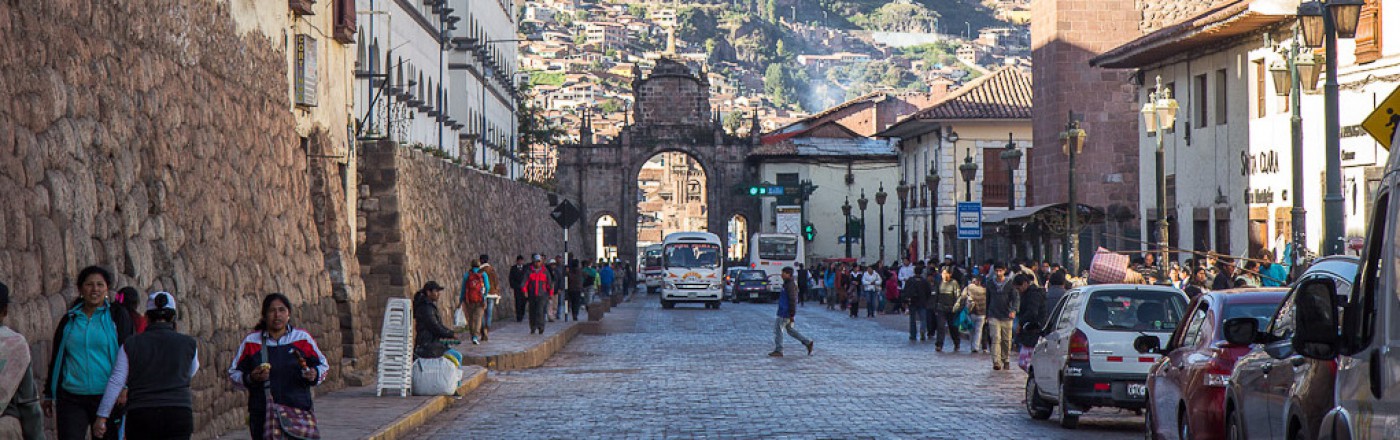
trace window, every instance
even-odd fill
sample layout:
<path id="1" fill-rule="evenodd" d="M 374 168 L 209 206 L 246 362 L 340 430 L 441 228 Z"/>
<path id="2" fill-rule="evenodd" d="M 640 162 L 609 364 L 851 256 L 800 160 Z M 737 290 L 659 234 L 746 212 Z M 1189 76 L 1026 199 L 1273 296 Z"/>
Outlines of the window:
<path id="1" fill-rule="evenodd" d="M 1050 315 L 1049 319 L 1046 320 L 1044 328 L 1042 332 L 1047 333 L 1054 331 L 1054 326 L 1058 326 L 1058 323 L 1069 299 L 1070 295 L 1064 295 L 1058 303 L 1054 307 Z"/>
<path id="2" fill-rule="evenodd" d="M 1355 40 L 1356 44 L 1355 55 L 1357 64 L 1363 64 L 1373 62 L 1380 58 L 1382 53 L 1381 45 L 1382 41 L 1382 0 L 1366 0 L 1361 11 Z"/>
<path id="3" fill-rule="evenodd" d="M 1268 332 L 1274 341 L 1284 341 L 1291 340 L 1294 330 L 1294 295 L 1290 294 L 1280 305 L 1269 326 Z"/>
<path id="4" fill-rule="evenodd" d="M 1077 290 L 1066 294 L 1066 299 L 1062 300 L 1064 306 L 1058 323 L 1056 329 L 1062 331 L 1067 330 L 1074 325 L 1080 303 L 1077 299 L 1082 295 Z"/>
<path id="5" fill-rule="evenodd" d="M 333 38 L 338 42 L 345 44 L 350 44 L 355 42 L 356 28 L 356 21 L 355 0 L 333 0 L 332 10 L 333 16 Z"/>
<path id="6" fill-rule="evenodd" d="M 1194 77 L 1192 94 L 1190 98 L 1193 107 L 1195 111 L 1193 117 L 1196 121 L 1196 128 L 1203 128 L 1207 126 L 1208 112 L 1208 90 L 1207 75 L 1201 74 Z"/>
<path id="7" fill-rule="evenodd" d="M 1219 69 L 1216 74 L 1215 105 L 1216 121 L 1216 125 L 1222 125 L 1226 124 L 1228 120 L 1227 115 L 1228 104 L 1227 89 L 1227 69 Z"/>
<path id="8" fill-rule="evenodd" d="M 1351 336 L 1343 342 L 1343 347 L 1359 348 L 1368 345 L 1374 333 L 1374 322 L 1377 316 L 1377 296 L 1390 291 L 1381 277 L 1385 269 L 1385 248 L 1395 241 L 1395 232 L 1387 227 L 1389 193 L 1383 193 L 1376 201 L 1367 235 L 1364 258 L 1361 267 L 1361 274 L 1358 278 L 1360 285 L 1352 291 L 1355 296 L 1351 303 L 1359 305 L 1361 316 L 1346 320 L 1341 334 Z"/>
<path id="9" fill-rule="evenodd" d="M 1263 60 L 1257 60 L 1253 62 L 1254 67 L 1255 87 L 1255 110 L 1254 114 L 1256 118 L 1261 118 L 1267 116 L 1267 97 L 1269 93 L 1268 82 L 1269 75 L 1267 71 L 1265 61 Z"/>
<path id="10" fill-rule="evenodd" d="M 1180 333 L 1180 338 L 1172 344 L 1172 348 L 1191 347 L 1195 347 L 1199 345 L 1203 326 L 1206 320 L 1208 308 L 1207 302 L 1200 302 L 1191 314 L 1190 318 L 1185 327 L 1183 332 Z"/>
<path id="11" fill-rule="evenodd" d="M 1279 308 L 1277 304 L 1265 303 L 1242 303 L 1240 304 L 1230 304 L 1225 308 L 1221 322 L 1235 318 L 1247 317 L 1256 319 L 1260 328 L 1268 328 L 1269 324 L 1269 319 L 1274 316 Z M 1217 329 L 1217 338 L 1223 338 L 1223 329 Z"/>
<path id="12" fill-rule="evenodd" d="M 1104 331 L 1143 331 L 1166 332 L 1174 330 L 1181 320 L 1187 304 L 1183 295 L 1173 292 L 1139 290 L 1125 291 L 1116 291 L 1106 290 L 1093 293 L 1087 301 L 1084 321 L 1094 329 Z"/>

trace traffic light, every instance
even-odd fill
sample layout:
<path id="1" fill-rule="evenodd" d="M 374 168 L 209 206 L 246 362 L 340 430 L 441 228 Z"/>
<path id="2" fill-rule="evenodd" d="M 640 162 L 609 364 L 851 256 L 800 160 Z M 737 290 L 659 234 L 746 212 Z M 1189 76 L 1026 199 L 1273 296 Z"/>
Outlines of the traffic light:
<path id="1" fill-rule="evenodd" d="M 748 195 L 753 196 L 764 196 L 768 194 L 768 187 L 760 185 L 753 185 L 748 187 Z"/>
<path id="2" fill-rule="evenodd" d="M 808 223 L 804 223 L 802 229 L 802 233 L 805 240 L 809 242 L 814 241 L 816 234 L 815 228 L 812 224 Z"/>

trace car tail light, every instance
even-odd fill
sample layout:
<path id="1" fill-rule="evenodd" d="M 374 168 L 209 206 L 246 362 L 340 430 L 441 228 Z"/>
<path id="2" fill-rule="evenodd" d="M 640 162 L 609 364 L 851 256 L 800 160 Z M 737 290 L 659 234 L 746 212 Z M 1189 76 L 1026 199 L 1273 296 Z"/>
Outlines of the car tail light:
<path id="1" fill-rule="evenodd" d="M 1076 330 L 1071 337 L 1069 342 L 1068 359 L 1072 361 L 1089 361 L 1089 344 L 1086 335 L 1080 330 Z"/>
<path id="2" fill-rule="evenodd" d="M 1208 387 L 1228 387 L 1232 368 L 1226 361 L 1220 357 L 1223 353 L 1218 350 L 1207 364 L 1203 384 Z"/>

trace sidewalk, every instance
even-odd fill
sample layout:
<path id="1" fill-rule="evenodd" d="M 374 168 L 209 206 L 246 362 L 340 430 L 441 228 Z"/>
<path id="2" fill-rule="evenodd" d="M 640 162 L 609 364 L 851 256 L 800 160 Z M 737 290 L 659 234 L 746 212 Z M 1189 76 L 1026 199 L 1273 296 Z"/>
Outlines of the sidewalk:
<path id="1" fill-rule="evenodd" d="M 460 398 L 452 396 L 414 396 L 400 397 L 396 391 L 386 391 L 385 396 L 375 396 L 375 387 L 371 385 L 344 389 L 316 397 L 314 403 L 319 426 L 325 439 L 355 439 L 388 440 L 402 437 L 432 419 Z M 603 322 L 577 321 L 547 323 L 544 335 L 530 335 L 528 322 L 497 321 L 490 333 L 490 340 L 479 345 L 472 345 L 469 341 L 454 348 L 463 353 L 463 381 L 455 396 L 463 396 L 471 392 L 487 380 L 488 370 L 516 370 L 532 368 L 540 366 L 581 332 L 595 333 Z M 238 429 L 219 436 L 219 440 L 247 439 L 248 435 L 245 429 Z"/>

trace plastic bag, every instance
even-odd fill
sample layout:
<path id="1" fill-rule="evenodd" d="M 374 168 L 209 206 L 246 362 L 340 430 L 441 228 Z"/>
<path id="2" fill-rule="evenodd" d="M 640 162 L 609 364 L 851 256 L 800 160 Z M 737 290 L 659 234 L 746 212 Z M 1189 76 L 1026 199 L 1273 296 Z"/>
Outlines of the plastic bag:
<path id="1" fill-rule="evenodd" d="M 1033 347 L 1021 347 L 1018 354 L 1017 360 L 1017 364 L 1023 371 L 1028 369 L 1031 363 L 1031 359 L 1034 349 Z"/>
<path id="2" fill-rule="evenodd" d="M 463 311 L 462 307 L 456 307 L 454 314 L 454 328 L 462 328 L 468 326 L 467 320 Z"/>
<path id="3" fill-rule="evenodd" d="M 973 325 L 972 321 L 969 316 L 966 308 L 963 308 L 958 314 L 954 321 L 956 325 L 961 333 L 968 333 Z"/>
<path id="4" fill-rule="evenodd" d="M 412 382 L 413 394 L 419 396 L 449 396 L 455 393 L 462 376 L 462 371 L 449 360 L 440 357 L 431 359 L 419 359 L 414 362 Z"/>

